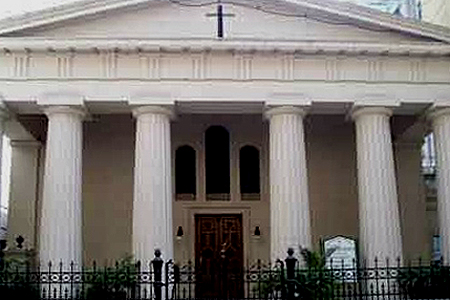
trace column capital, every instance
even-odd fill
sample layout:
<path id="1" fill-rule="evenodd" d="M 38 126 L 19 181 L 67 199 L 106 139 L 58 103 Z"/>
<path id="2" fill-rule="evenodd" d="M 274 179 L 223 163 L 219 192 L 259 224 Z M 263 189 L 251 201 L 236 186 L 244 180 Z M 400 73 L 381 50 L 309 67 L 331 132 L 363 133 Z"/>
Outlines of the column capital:
<path id="1" fill-rule="evenodd" d="M 65 106 L 53 105 L 51 106 L 46 106 L 43 110 L 47 117 L 50 117 L 57 114 L 69 114 L 76 115 L 83 119 L 86 117 L 87 113 L 84 109 L 80 107 L 70 106 Z"/>
<path id="2" fill-rule="evenodd" d="M 134 117 L 137 118 L 142 115 L 149 114 L 159 114 L 166 115 L 171 119 L 173 119 L 175 115 L 174 114 L 173 109 L 170 107 L 161 106 L 153 105 L 150 105 L 146 106 L 140 106 L 133 109 L 132 112 Z"/>
<path id="3" fill-rule="evenodd" d="M 294 114 L 303 117 L 307 114 L 307 108 L 303 107 L 295 106 L 278 106 L 274 107 L 269 107 L 265 112 L 265 117 L 268 119 L 276 115 Z"/>
<path id="4" fill-rule="evenodd" d="M 450 115 L 450 107 L 434 107 L 427 111 L 426 115 L 427 119 L 428 119 L 433 122 L 436 122 L 440 117 Z"/>
<path id="5" fill-rule="evenodd" d="M 393 110 L 391 108 L 380 106 L 363 106 L 361 107 L 355 107 L 351 113 L 351 116 L 353 120 L 355 120 L 364 115 L 384 115 L 390 118 L 393 114 Z"/>

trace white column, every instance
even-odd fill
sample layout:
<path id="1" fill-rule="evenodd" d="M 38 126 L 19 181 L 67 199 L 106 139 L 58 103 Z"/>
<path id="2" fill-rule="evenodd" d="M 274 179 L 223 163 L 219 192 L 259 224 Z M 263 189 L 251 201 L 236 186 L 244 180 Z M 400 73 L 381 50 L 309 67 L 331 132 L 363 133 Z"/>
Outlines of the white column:
<path id="1" fill-rule="evenodd" d="M 448 262 L 450 258 L 450 108 L 446 108 L 433 111 L 430 116 L 432 120 L 437 159 L 437 185 L 438 189 L 437 194 L 437 209 L 439 229 L 441 240 L 441 253 L 446 262 Z"/>
<path id="2" fill-rule="evenodd" d="M 302 108 L 286 106 L 270 109 L 266 114 L 270 121 L 270 177 L 271 237 L 271 260 L 284 259 L 287 255 L 288 248 L 293 248 L 298 255 L 300 247 L 311 249 L 312 244 L 311 237 L 310 212 L 308 193 L 307 171 L 305 149 L 303 117 L 306 113 Z"/>
<path id="3" fill-rule="evenodd" d="M 388 257 L 391 263 L 396 263 L 397 258 L 402 258 L 402 240 L 401 236 L 399 212 L 391 135 L 389 120 L 392 113 L 391 109 L 380 107 L 368 107 L 358 109 L 353 112 L 353 117 L 356 127 L 357 164 L 358 172 L 360 245 L 363 257 L 368 265 L 373 264 L 377 257 L 380 265 L 384 265 Z"/>
<path id="4" fill-rule="evenodd" d="M 45 110 L 48 120 L 48 130 L 47 135 L 45 164 L 40 237 L 40 261 L 45 265 L 50 261 L 57 263 L 61 262 L 68 267 L 70 262 L 74 262 L 79 267 L 82 262 L 82 135 L 82 123 L 84 112 L 78 109 L 66 106 L 52 106 Z"/>
<path id="5" fill-rule="evenodd" d="M 146 106 L 135 109 L 133 113 L 136 118 L 136 128 L 134 182 L 133 225 L 133 251 L 136 259 L 147 262 L 154 258 L 154 249 L 161 249 L 163 259 L 173 259 L 172 197 L 170 119 L 173 112 L 169 109 L 157 106 Z"/>

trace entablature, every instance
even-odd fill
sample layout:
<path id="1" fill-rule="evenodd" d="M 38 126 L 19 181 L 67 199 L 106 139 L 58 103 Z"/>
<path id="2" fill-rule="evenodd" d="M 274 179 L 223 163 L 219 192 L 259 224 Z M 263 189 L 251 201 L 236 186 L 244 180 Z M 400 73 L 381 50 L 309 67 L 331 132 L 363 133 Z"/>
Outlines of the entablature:
<path id="1" fill-rule="evenodd" d="M 0 47 L 3 51 L 0 55 L 0 81 L 41 80 L 59 81 L 72 80 L 131 80 L 154 81 L 202 81 L 206 80 L 223 81 L 248 81 L 261 80 L 278 82 L 327 81 L 341 82 L 446 83 L 450 82 L 450 46 L 440 45 L 401 44 L 397 45 L 337 43 L 251 42 L 219 42 L 192 44 L 175 41 L 166 41 L 158 43 L 131 41 L 102 41 L 87 41 L 79 47 L 70 43 L 75 41 L 41 41 L 33 48 L 33 42 L 25 41 L 20 47 L 20 41 L 15 40 L 9 45 L 4 41 L 0 41 Z"/>

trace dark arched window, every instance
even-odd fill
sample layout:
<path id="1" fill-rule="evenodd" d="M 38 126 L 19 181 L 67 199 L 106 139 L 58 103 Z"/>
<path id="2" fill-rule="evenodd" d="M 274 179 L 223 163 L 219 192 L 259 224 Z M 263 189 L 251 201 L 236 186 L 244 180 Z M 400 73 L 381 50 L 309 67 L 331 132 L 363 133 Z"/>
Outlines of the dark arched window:
<path id="1" fill-rule="evenodd" d="M 230 192 L 230 142 L 229 133 L 223 126 L 211 126 L 206 130 L 205 137 L 205 148 L 206 182 L 206 189 L 207 199 L 212 200 L 228 200 Z"/>
<path id="2" fill-rule="evenodd" d="M 196 155 L 195 151 L 192 147 L 188 146 L 181 146 L 176 150 L 175 157 L 175 188 L 176 198 L 180 200 L 194 200 L 196 193 Z"/>
<path id="3" fill-rule="evenodd" d="M 240 149 L 240 185 L 241 199 L 246 200 L 259 199 L 260 187 L 260 163 L 259 150 L 252 146 L 245 146 Z"/>

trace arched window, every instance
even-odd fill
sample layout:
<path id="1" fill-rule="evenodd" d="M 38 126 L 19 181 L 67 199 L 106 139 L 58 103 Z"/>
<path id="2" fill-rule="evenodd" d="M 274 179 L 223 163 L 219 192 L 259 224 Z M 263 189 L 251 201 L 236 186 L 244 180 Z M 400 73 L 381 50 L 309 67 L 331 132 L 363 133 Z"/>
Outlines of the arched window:
<path id="1" fill-rule="evenodd" d="M 252 146 L 243 146 L 240 150 L 240 190 L 242 200 L 250 200 L 259 199 L 260 189 L 260 163 L 259 150 Z"/>
<path id="2" fill-rule="evenodd" d="M 175 187 L 176 199 L 183 200 L 194 200 L 196 195 L 196 155 L 195 150 L 191 147 L 186 145 L 180 147 L 176 150 L 175 157 Z"/>
<path id="3" fill-rule="evenodd" d="M 230 188 L 230 142 L 229 133 L 223 126 L 211 126 L 206 130 L 205 137 L 205 148 L 206 182 L 206 189 L 207 199 L 212 200 L 229 200 Z"/>

